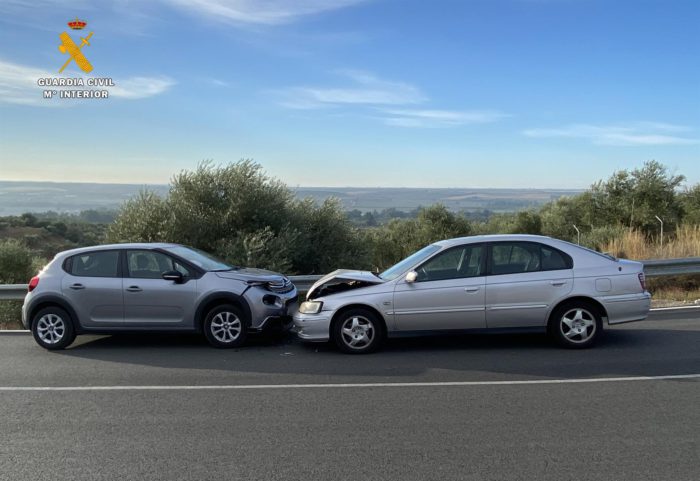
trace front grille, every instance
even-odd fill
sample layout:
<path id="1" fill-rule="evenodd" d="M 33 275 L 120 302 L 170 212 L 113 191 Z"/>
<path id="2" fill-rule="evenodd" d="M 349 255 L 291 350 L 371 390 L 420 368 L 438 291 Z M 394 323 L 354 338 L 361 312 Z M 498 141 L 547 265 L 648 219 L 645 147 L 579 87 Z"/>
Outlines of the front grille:
<path id="1" fill-rule="evenodd" d="M 292 291 L 294 287 L 293 283 L 286 277 L 281 280 L 276 282 L 268 282 L 268 289 L 274 292 L 279 293 L 286 293 Z"/>

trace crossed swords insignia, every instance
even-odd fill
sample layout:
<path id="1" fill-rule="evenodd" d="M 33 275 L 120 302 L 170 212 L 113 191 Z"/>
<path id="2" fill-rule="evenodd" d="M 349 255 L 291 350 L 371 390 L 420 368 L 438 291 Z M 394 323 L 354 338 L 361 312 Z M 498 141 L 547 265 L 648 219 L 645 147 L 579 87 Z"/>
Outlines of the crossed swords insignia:
<path id="1" fill-rule="evenodd" d="M 78 46 L 65 31 L 59 35 L 62 43 L 58 48 L 63 53 L 67 53 L 70 57 L 63 65 L 58 72 L 60 73 L 68 66 L 70 62 L 74 60 L 81 70 L 82 70 L 86 73 L 92 72 L 93 67 L 81 51 L 82 47 L 86 45 L 90 45 L 89 41 L 94 32 L 92 32 L 86 37 L 81 37 L 82 43 Z"/>

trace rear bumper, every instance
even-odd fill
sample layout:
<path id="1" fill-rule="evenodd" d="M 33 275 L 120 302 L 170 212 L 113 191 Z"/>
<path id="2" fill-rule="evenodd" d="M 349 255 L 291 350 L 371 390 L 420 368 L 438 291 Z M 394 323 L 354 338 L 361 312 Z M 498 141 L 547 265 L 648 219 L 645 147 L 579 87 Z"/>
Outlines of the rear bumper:
<path id="1" fill-rule="evenodd" d="M 28 303 L 25 297 L 25 300 L 22 306 L 21 311 L 21 321 L 24 328 L 24 329 L 28 329 L 30 328 L 27 317 Z"/>
<path id="2" fill-rule="evenodd" d="M 604 307 L 608 315 L 608 323 L 610 325 L 643 320 L 647 318 L 651 307 L 651 295 L 647 292 L 642 293 L 625 295 L 598 297 L 597 299 Z"/>

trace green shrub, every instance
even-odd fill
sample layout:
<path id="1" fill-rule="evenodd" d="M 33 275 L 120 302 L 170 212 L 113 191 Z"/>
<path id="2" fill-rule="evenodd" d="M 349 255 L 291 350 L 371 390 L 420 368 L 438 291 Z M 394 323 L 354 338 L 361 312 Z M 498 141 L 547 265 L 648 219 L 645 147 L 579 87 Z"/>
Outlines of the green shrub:
<path id="1" fill-rule="evenodd" d="M 38 271 L 37 266 L 40 262 L 35 259 L 33 252 L 21 242 L 14 239 L 7 239 L 0 241 L 0 284 L 4 284 L 27 283 Z"/>
<path id="2" fill-rule="evenodd" d="M 19 300 L 0 300 L 0 329 L 21 329 L 21 308 L 23 301 Z"/>

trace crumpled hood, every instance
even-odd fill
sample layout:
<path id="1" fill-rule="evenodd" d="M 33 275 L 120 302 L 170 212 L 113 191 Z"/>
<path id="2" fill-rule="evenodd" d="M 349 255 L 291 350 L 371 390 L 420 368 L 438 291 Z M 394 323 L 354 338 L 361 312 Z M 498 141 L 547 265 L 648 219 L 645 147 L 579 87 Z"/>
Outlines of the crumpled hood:
<path id="1" fill-rule="evenodd" d="M 371 284 L 379 284 L 385 282 L 385 281 L 369 271 L 364 271 L 341 269 L 339 269 L 326 275 L 312 285 L 307 294 L 306 298 L 309 299 L 313 296 L 318 288 L 331 281 L 358 281 Z"/>
<path id="2" fill-rule="evenodd" d="M 229 271 L 216 272 L 216 276 L 227 279 L 232 279 L 247 282 L 251 281 L 256 282 L 283 282 L 286 277 L 281 274 L 275 272 L 262 269 L 252 268 L 242 268 Z"/>

